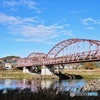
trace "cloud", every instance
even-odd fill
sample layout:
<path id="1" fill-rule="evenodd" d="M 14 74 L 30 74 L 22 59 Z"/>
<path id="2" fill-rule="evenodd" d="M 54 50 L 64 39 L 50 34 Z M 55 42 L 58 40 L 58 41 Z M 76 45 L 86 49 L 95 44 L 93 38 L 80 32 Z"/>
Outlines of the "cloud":
<path id="1" fill-rule="evenodd" d="M 61 35 L 65 35 L 65 32 L 68 36 L 72 36 L 66 31 L 68 30 L 64 30 L 64 26 L 62 25 L 51 25 L 47 26 L 42 24 L 40 24 L 36 26 L 30 25 L 26 26 L 28 25 L 22 25 L 21 28 L 18 28 L 17 31 L 15 27 L 13 31 L 13 28 L 12 31 L 14 34 L 18 34 L 23 36 L 24 38 L 28 38 L 26 40 L 20 39 L 19 41 L 35 42 L 42 42 L 49 41 L 49 40 L 57 38 Z"/>
<path id="2" fill-rule="evenodd" d="M 76 10 L 72 10 L 74 11 L 69 11 L 69 13 L 74 14 L 80 13 L 84 13 L 88 11 L 86 10 L 81 10 L 83 11 Z"/>
<path id="3" fill-rule="evenodd" d="M 73 10 L 75 11 L 69 11 L 69 13 L 74 14 L 79 13 L 79 11 L 77 10 Z"/>
<path id="4" fill-rule="evenodd" d="M 74 37 L 72 31 L 67 31 L 67 35 L 73 37 Z"/>
<path id="5" fill-rule="evenodd" d="M 34 10 L 38 13 L 43 12 L 38 8 L 39 4 L 38 3 L 32 0 L 18 0 L 20 1 L 16 0 L 9 0 L 11 1 L 7 0 L 3 0 L 3 7 L 13 7 L 11 9 L 15 10 L 14 9 L 15 7 L 22 6 L 24 7 L 25 6 L 29 9 L 33 9 Z"/>
<path id="6" fill-rule="evenodd" d="M 13 39 L 13 40 L 21 42 L 21 41 L 26 42 L 42 42 L 44 43 L 45 41 L 49 41 L 49 43 L 51 43 L 50 41 L 53 39 L 58 38 L 60 36 L 66 36 L 66 35 L 70 37 L 73 37 L 72 31 L 69 30 L 69 31 L 65 29 L 68 27 L 66 24 L 59 24 L 55 23 L 51 25 L 45 25 L 43 20 L 40 18 L 36 16 L 36 17 L 25 18 L 10 16 L 1 13 L 0 16 L 0 24 L 2 25 L 6 25 L 6 26 L 9 30 L 10 32 L 8 33 L 18 36 L 22 38 L 17 38 Z"/>
<path id="7" fill-rule="evenodd" d="M 20 17 L 7 16 L 7 15 L 0 13 L 0 23 L 7 24 L 14 24 L 15 25 L 23 23 L 22 22 L 20 18 Z"/>
<path id="8" fill-rule="evenodd" d="M 58 32 L 59 34 L 58 30 L 62 29 L 63 26 L 57 26 L 53 25 L 49 26 L 41 25 L 42 24 L 35 26 L 22 26 L 23 31 L 22 31 L 21 35 L 22 34 L 27 37 L 37 37 L 46 38 L 44 39 L 52 37 L 52 35 L 57 35 Z"/>
<path id="9" fill-rule="evenodd" d="M 58 42 L 54 41 L 46 41 L 42 39 L 38 38 L 39 39 L 35 38 L 26 38 L 28 39 L 24 38 L 18 38 L 14 39 L 8 39 L 12 41 L 23 42 L 33 42 L 46 44 L 56 44 Z"/>
<path id="10" fill-rule="evenodd" d="M 11 40 L 19 42 L 45 42 L 43 40 L 32 38 L 27 38 L 29 39 L 25 38 L 18 38 L 14 39 L 9 39 Z"/>
<path id="11" fill-rule="evenodd" d="M 86 27 L 86 29 L 92 30 L 96 28 L 93 27 Z"/>
<path id="12" fill-rule="evenodd" d="M 9 1 L 5 0 L 3 0 L 3 6 L 14 6 L 18 4 L 18 2 L 14 0 Z"/>
<path id="13" fill-rule="evenodd" d="M 40 18 L 39 17 L 35 17 L 25 18 L 10 16 L 6 15 L 7 14 L 0 13 L 0 23 L 6 24 L 9 25 L 7 24 L 14 25 L 18 25 L 32 23 L 38 23 L 38 20 L 36 20 Z"/>
<path id="14" fill-rule="evenodd" d="M 85 29 L 91 30 L 96 29 L 96 26 L 97 28 L 100 24 L 100 20 L 99 19 L 87 18 L 85 19 L 81 19 L 82 22 L 84 26 L 85 24 Z"/>
<path id="15" fill-rule="evenodd" d="M 100 20 L 96 20 L 92 18 L 88 18 L 83 20 L 82 19 L 82 23 L 85 25 L 96 24 L 100 24 Z"/>

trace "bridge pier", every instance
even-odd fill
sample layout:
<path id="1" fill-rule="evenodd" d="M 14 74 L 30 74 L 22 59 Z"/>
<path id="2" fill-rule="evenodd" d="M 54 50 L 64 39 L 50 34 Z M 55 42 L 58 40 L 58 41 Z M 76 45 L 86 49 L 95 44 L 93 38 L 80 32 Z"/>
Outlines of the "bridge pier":
<path id="1" fill-rule="evenodd" d="M 25 67 L 23 67 L 23 73 L 30 73 L 30 71 Z"/>
<path id="2" fill-rule="evenodd" d="M 57 74 L 61 73 L 63 68 L 63 66 L 61 65 L 55 65 L 54 68 L 55 66 L 54 71 L 54 73 Z"/>
<path id="3" fill-rule="evenodd" d="M 47 67 L 43 65 L 41 71 L 41 75 L 53 75 L 53 73 L 51 73 L 51 72 Z"/>

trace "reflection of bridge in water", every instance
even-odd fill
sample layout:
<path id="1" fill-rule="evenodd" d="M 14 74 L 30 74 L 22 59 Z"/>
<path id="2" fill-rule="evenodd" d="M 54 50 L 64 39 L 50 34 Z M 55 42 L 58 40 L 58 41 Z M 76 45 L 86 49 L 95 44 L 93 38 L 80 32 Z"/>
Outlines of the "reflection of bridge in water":
<path id="1" fill-rule="evenodd" d="M 31 67 L 32 69 L 32 66 L 56 66 L 61 65 L 74 63 L 89 62 L 96 61 L 100 61 L 100 41 L 96 40 L 85 39 L 81 39 L 75 38 L 76 39 L 71 39 L 65 40 L 55 45 L 47 54 L 41 53 L 32 53 L 26 58 L 20 58 L 17 63 L 18 67 Z"/>
<path id="2" fill-rule="evenodd" d="M 14 79 L 2 79 L 4 80 L 0 80 L 0 89 L 5 89 L 6 88 L 10 89 L 11 87 L 11 89 L 16 88 L 21 88 L 22 89 L 29 88 L 33 91 L 35 91 L 40 88 L 45 89 L 46 88 L 47 89 L 51 88 L 49 89 L 53 89 L 58 88 L 60 90 L 66 90 L 64 89 L 68 90 L 72 88 L 72 89 L 76 89 L 76 88 L 81 86 L 81 87 L 85 85 L 86 84 L 86 80 L 82 79 L 83 80 L 30 80 L 24 79 L 20 80 Z"/>

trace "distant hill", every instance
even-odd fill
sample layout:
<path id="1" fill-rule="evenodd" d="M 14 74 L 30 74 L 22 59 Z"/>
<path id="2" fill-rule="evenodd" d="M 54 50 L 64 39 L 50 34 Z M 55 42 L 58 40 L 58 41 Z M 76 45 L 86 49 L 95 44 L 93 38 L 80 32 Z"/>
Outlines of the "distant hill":
<path id="1" fill-rule="evenodd" d="M 9 62 L 16 61 L 21 57 L 17 56 L 5 56 L 7 57 L 0 58 L 0 60 L 4 61 L 5 62 Z"/>

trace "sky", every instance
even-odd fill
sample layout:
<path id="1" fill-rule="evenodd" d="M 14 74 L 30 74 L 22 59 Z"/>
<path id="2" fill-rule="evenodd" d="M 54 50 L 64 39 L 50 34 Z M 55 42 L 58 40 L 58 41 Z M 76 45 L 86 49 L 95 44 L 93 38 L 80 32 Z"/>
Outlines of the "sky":
<path id="1" fill-rule="evenodd" d="M 77 38 L 90 39 L 100 40 L 100 0 L 0 0 L 0 50 L 0 58 L 2 57 L 16 55 L 14 56 L 27 57 L 30 53 L 35 52 L 42 52 L 47 54 L 53 46 L 54 46 L 61 41 L 73 38 Z"/>

